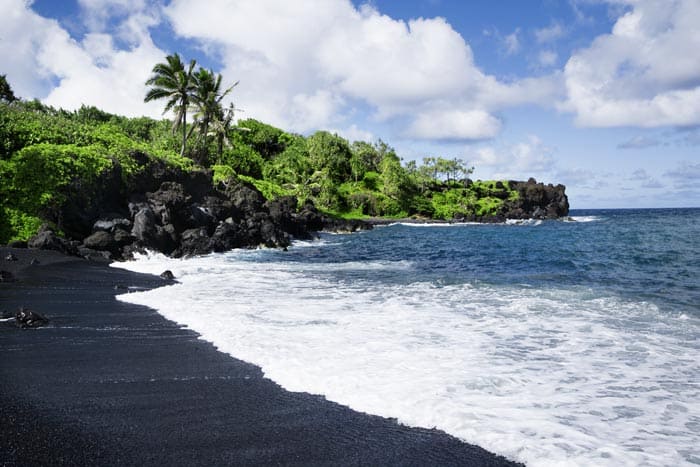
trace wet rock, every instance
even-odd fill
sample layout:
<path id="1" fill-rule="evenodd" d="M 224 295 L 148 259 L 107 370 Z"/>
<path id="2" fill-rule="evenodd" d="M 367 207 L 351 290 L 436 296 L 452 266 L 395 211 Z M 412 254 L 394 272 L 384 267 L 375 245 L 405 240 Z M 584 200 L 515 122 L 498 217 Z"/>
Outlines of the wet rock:
<path id="1" fill-rule="evenodd" d="M 4 259 L 7 261 L 12 261 L 10 262 L 18 261 L 18 258 L 12 253 L 10 253 L 6 255 Z"/>
<path id="2" fill-rule="evenodd" d="M 191 256 L 195 255 L 206 254 L 210 252 L 210 239 L 205 228 L 196 228 L 194 229 L 190 229 L 183 232 L 180 239 L 180 245 L 174 253 L 174 256 Z"/>
<path id="3" fill-rule="evenodd" d="M 244 231 L 240 225 L 231 220 L 231 222 L 221 222 L 216 228 L 210 240 L 210 245 L 211 251 L 218 252 L 222 252 L 237 248 L 242 248 L 250 245 L 250 244 Z"/>
<path id="4" fill-rule="evenodd" d="M 509 181 L 511 188 L 517 190 L 519 195 L 518 200 L 509 200 L 504 203 L 504 208 L 503 213 L 504 217 L 511 219 L 526 219 L 530 218 L 539 219 L 555 219 L 568 216 L 569 208 L 568 198 L 565 193 L 565 186 L 539 183 L 533 177 L 526 182 Z"/>
<path id="5" fill-rule="evenodd" d="M 39 260 L 35 258 L 34 258 L 30 261 L 30 265 L 36 266 L 34 265 L 39 265 L 41 264 Z"/>
<path id="6" fill-rule="evenodd" d="M 307 202 L 302 209 L 297 215 L 296 218 L 299 224 L 300 229 L 306 232 L 323 230 L 324 226 L 324 218 L 318 211 L 313 203 Z"/>
<path id="7" fill-rule="evenodd" d="M 160 274 L 160 277 L 165 280 L 174 280 L 175 278 L 174 274 L 170 270 L 166 270 Z"/>
<path id="8" fill-rule="evenodd" d="M 45 317 L 34 311 L 22 307 L 16 312 L 15 317 L 16 325 L 21 328 L 34 328 L 38 327 L 43 326 L 49 323 L 49 320 Z"/>
<path id="9" fill-rule="evenodd" d="M 26 249 L 27 247 L 27 241 L 21 240 L 14 240 L 16 241 L 9 242 L 7 246 L 11 248 Z"/>

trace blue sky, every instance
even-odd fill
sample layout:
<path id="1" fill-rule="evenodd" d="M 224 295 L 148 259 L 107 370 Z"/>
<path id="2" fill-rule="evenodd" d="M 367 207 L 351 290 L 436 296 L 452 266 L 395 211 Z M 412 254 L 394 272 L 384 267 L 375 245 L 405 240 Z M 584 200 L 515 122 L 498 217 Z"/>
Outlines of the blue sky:
<path id="1" fill-rule="evenodd" d="M 162 0 L 0 0 L 0 73 L 5 74 L 17 95 L 71 110 L 87 103 L 118 114 L 161 116 L 160 103 L 142 103 L 151 66 L 174 51 L 222 74 L 225 82 L 241 81 L 231 96 L 244 118 L 253 117 L 304 135 L 323 128 L 352 139 L 385 140 L 407 161 L 428 156 L 460 157 L 476 167 L 475 178 L 529 179 L 565 184 L 573 208 L 700 206 L 700 31 L 695 20 L 700 17 L 698 0 L 503 0 L 499 1 L 423 0 L 293 0 Z"/>

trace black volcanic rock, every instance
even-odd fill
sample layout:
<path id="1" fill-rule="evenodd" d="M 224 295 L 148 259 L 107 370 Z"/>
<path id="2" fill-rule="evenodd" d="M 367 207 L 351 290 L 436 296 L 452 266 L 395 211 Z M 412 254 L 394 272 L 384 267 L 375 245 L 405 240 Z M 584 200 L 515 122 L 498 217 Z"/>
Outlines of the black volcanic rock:
<path id="1" fill-rule="evenodd" d="M 77 248 L 68 241 L 58 236 L 51 230 L 43 229 L 33 237 L 29 239 L 28 244 L 29 248 L 58 251 L 65 254 L 74 255 L 78 254 Z"/>
<path id="2" fill-rule="evenodd" d="M 90 249 L 101 251 L 108 251 L 114 253 L 118 253 L 120 244 L 118 244 L 113 235 L 105 231 L 97 231 L 83 240 L 83 245 Z"/>
<path id="3" fill-rule="evenodd" d="M 251 185 L 241 182 L 230 185 L 226 189 L 226 195 L 232 204 L 232 206 L 240 212 L 246 215 L 254 213 L 262 210 L 265 200 L 261 192 Z"/>
<path id="4" fill-rule="evenodd" d="M 15 317 L 16 325 L 21 328 L 34 328 L 46 325 L 49 321 L 48 319 L 36 312 L 22 307 L 16 312 Z"/>
<path id="5" fill-rule="evenodd" d="M 531 178 L 526 182 L 521 182 L 513 181 L 509 182 L 512 189 L 517 190 L 519 195 L 518 199 L 514 201 L 506 201 L 504 204 L 504 217 L 512 219 L 525 219 L 529 218 L 538 219 L 554 219 L 568 216 L 569 210 L 569 204 L 564 185 L 557 185 L 538 183 L 535 179 Z"/>

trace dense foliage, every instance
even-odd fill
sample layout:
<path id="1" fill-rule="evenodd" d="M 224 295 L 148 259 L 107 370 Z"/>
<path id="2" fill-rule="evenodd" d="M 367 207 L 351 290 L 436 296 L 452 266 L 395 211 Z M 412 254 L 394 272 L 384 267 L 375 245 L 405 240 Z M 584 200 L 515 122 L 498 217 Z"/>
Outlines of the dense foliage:
<path id="1" fill-rule="evenodd" d="M 393 149 L 384 142 L 352 142 L 323 130 L 307 136 L 290 133 L 253 119 L 242 120 L 233 126 L 233 106 L 223 110 L 220 105 L 221 97 L 231 90 L 220 91 L 221 77 L 200 69 L 192 72 L 193 65 L 184 72 L 196 76 L 197 83 L 205 83 L 209 90 L 201 94 L 191 123 L 186 122 L 182 100 L 163 91 L 148 95 L 168 97 L 167 107 L 177 109 L 177 128 L 184 131 L 176 136 L 171 121 L 116 116 L 92 107 L 84 106 L 74 112 L 45 106 L 39 102 L 4 98 L 0 100 L 0 242 L 27 238 L 81 187 L 98 183 L 102 174 L 118 170 L 124 180 L 137 174 L 143 167 L 145 157 L 187 170 L 198 168 L 212 169 L 214 183 L 228 183 L 235 178 L 254 184 L 268 198 L 289 195 L 297 196 L 300 205 L 309 201 L 328 213 L 346 217 L 384 216 L 389 217 L 423 216 L 427 218 L 446 219 L 491 216 L 501 213 L 505 200 L 518 198 L 517 191 L 511 190 L 507 182 L 473 182 L 466 177 L 473 171 L 458 159 L 426 158 L 420 165 L 413 161 L 404 164 Z M 165 87 L 166 81 L 154 77 L 152 84 Z M 8 85 L 3 95 L 14 97 Z M 196 131 L 198 138 L 187 138 Z"/>

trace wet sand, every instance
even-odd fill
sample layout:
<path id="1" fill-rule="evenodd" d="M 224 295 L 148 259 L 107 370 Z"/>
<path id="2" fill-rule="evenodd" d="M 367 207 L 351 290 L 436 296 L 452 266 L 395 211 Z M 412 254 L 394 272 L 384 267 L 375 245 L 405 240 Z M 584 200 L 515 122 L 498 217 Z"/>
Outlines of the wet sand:
<path id="1" fill-rule="evenodd" d="M 479 466 L 514 465 L 509 461 L 439 431 L 405 427 L 390 419 L 359 413 L 314 395 L 288 392 L 263 376 L 259 368 L 219 352 L 214 346 L 199 339 L 196 333 L 170 322 L 151 309 L 116 301 L 115 294 L 138 288 L 154 288 L 168 283 L 159 277 L 139 274 L 51 252 L 33 250 L 0 248 L 0 270 L 13 272 L 18 282 L 0 283 L 0 312 L 15 312 L 21 305 L 44 315 L 51 321 L 46 328 L 19 329 L 9 322 L 0 323 L 0 465 L 462 465 Z M 15 253 L 19 261 L 4 260 L 9 252 Z M 35 258 L 40 264 L 29 264 Z"/>

